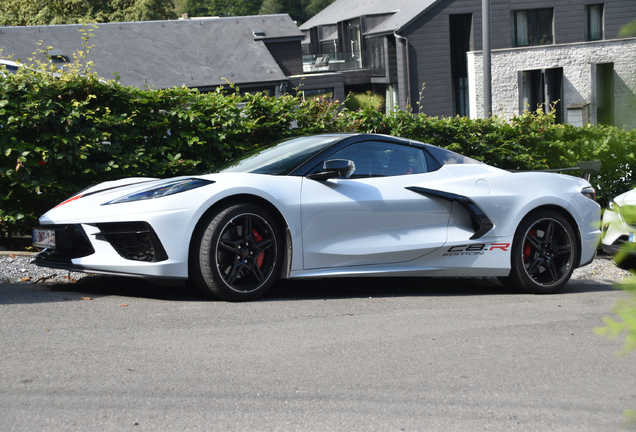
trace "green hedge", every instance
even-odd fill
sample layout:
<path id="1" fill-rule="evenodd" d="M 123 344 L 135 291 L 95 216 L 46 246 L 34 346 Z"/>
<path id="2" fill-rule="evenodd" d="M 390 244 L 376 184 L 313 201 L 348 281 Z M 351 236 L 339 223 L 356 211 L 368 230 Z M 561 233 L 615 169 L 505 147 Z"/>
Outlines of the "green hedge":
<path id="1" fill-rule="evenodd" d="M 610 127 L 554 125 L 552 116 L 543 114 L 525 114 L 508 121 L 501 119 L 472 120 L 465 118 L 438 118 L 398 111 L 385 115 L 369 107 L 356 111 L 342 110 L 339 104 L 322 100 L 304 101 L 299 97 L 287 95 L 279 98 L 219 91 L 204 94 L 185 88 L 158 90 L 125 87 L 115 82 L 103 82 L 91 74 L 83 76 L 68 74 L 26 73 L 4 75 L 0 74 L 0 231 L 5 234 L 9 232 L 26 232 L 37 223 L 37 218 L 57 203 L 87 186 L 104 181 L 133 176 L 164 177 L 201 172 L 233 156 L 284 137 L 338 131 L 376 132 L 411 138 L 448 148 L 502 168 L 526 170 L 573 166 L 581 160 L 602 160 L 602 174 L 593 180 L 602 204 L 631 187 L 636 133 Z"/>

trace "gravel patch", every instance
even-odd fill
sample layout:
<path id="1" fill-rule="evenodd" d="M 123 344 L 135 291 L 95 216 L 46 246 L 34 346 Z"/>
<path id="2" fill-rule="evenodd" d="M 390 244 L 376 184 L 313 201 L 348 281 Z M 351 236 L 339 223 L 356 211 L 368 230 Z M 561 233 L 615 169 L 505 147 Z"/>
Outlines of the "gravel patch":
<path id="1" fill-rule="evenodd" d="M 609 280 L 617 280 L 629 278 L 631 277 L 631 273 L 616 266 L 611 256 L 603 255 L 599 255 L 593 262 L 586 266 L 575 269 L 571 278 L 572 279 Z"/>
<path id="2" fill-rule="evenodd" d="M 87 276 L 87 273 L 73 272 L 67 270 L 42 267 L 31 264 L 33 258 L 30 256 L 4 255 L 0 256 L 0 282 L 4 284 L 11 283 L 35 283 L 42 282 L 65 283 L 73 283 L 83 277 Z"/>
<path id="3" fill-rule="evenodd" d="M 88 275 L 87 273 L 73 272 L 66 270 L 41 267 L 31 264 L 32 257 L 28 256 L 8 255 L 3 254 L 0 258 L 0 283 L 36 283 L 40 282 L 61 283 L 73 283 Z M 617 280 L 624 279 L 630 277 L 630 273 L 617 267 L 610 256 L 599 255 L 591 264 L 573 271 L 572 279 Z"/>

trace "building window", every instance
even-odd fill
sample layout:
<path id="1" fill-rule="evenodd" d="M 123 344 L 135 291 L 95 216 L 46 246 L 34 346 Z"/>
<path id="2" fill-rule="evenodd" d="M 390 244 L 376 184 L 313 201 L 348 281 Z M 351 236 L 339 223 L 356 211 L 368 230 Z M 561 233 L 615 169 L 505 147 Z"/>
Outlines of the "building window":
<path id="1" fill-rule="evenodd" d="M 450 22 L 449 22 L 451 53 L 451 75 L 452 81 L 453 111 L 454 115 L 465 117 L 469 116 L 469 95 L 467 57 L 467 52 L 473 50 L 473 41 L 472 14 L 462 14 L 460 15 L 449 15 Z"/>
<path id="2" fill-rule="evenodd" d="M 603 16 L 604 4 L 598 4 L 594 5 L 586 5 L 586 41 L 603 40 Z"/>
<path id="3" fill-rule="evenodd" d="M 322 98 L 332 101 L 334 96 L 334 88 L 326 88 L 322 89 L 303 90 L 302 92 L 304 100 L 312 100 Z"/>
<path id="4" fill-rule="evenodd" d="M 531 46 L 538 45 L 547 45 L 553 43 L 553 9 L 548 8 L 544 9 L 540 9 L 517 11 L 513 11 L 512 16 L 512 32 L 513 30 L 512 41 L 513 47 Z"/>
<path id="5" fill-rule="evenodd" d="M 596 110 L 596 123 L 606 125 L 614 125 L 614 63 L 595 64 L 595 92 L 593 95 L 593 106 Z"/>
<path id="6" fill-rule="evenodd" d="M 335 38 L 334 40 L 324 41 L 321 42 L 321 52 L 324 54 L 329 54 L 338 52 L 337 40 Z"/>
<path id="7" fill-rule="evenodd" d="M 240 90 L 240 94 L 243 95 L 255 95 L 258 93 L 264 93 L 262 94 L 269 97 L 273 97 L 275 94 L 275 88 L 270 86 L 265 87 L 261 87 L 260 86 L 256 87 L 246 87 L 248 88 L 241 87 Z"/>
<path id="8" fill-rule="evenodd" d="M 386 76 L 385 60 L 384 41 L 384 37 L 373 37 L 366 40 L 367 51 L 363 53 L 363 66 L 368 67 L 370 71 L 370 76 Z"/>
<path id="9" fill-rule="evenodd" d="M 542 110 L 547 113 L 554 112 L 555 118 L 555 123 L 563 123 L 564 119 L 563 111 L 563 68 L 552 68 L 550 69 L 544 69 L 521 71 L 519 73 L 519 99 L 520 103 L 519 112 L 522 113 L 527 110 L 531 111 Z"/>

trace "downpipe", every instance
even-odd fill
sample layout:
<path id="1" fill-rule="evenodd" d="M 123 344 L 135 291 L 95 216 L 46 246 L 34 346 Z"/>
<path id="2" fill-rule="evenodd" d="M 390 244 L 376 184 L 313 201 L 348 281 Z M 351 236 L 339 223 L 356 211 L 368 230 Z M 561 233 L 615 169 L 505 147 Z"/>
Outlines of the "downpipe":
<path id="1" fill-rule="evenodd" d="M 409 45 L 408 38 L 403 36 L 398 35 L 396 31 L 394 30 L 393 34 L 396 39 L 400 39 L 404 40 L 404 42 L 406 50 L 406 57 L 407 79 L 407 106 L 409 100 L 411 96 L 411 92 L 410 71 L 410 66 Z"/>

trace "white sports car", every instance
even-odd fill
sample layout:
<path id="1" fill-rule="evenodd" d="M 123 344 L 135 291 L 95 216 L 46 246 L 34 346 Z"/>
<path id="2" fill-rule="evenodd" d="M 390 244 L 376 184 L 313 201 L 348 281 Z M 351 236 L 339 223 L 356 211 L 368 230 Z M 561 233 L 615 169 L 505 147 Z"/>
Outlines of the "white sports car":
<path id="1" fill-rule="evenodd" d="M 40 227 L 34 229 L 34 244 L 47 248 L 33 261 L 38 265 L 88 272 L 155 278 L 189 279 L 206 294 L 232 301 L 250 300 L 261 296 L 277 278 L 372 276 L 497 276 L 504 283 L 532 293 L 552 293 L 567 283 L 574 269 L 593 260 L 600 235 L 600 207 L 595 201 L 595 192 L 588 182 L 573 176 L 542 172 L 508 172 L 438 147 L 411 140 L 372 134 L 329 134 L 288 139 L 234 161 L 212 173 L 166 179 L 130 178 L 94 185 L 63 202 L 40 218 Z"/>
<path id="2" fill-rule="evenodd" d="M 624 243 L 636 245 L 636 189 L 633 189 L 614 198 L 609 204 L 609 209 L 604 210 L 602 222 L 602 249 L 609 254 L 616 255 L 621 251 Z M 631 269 L 636 268 L 636 249 L 632 249 L 630 253 L 625 249 L 625 255 L 618 258 L 617 263 L 620 268 Z M 626 211 L 631 213 L 627 213 L 627 219 L 625 213 Z"/>

